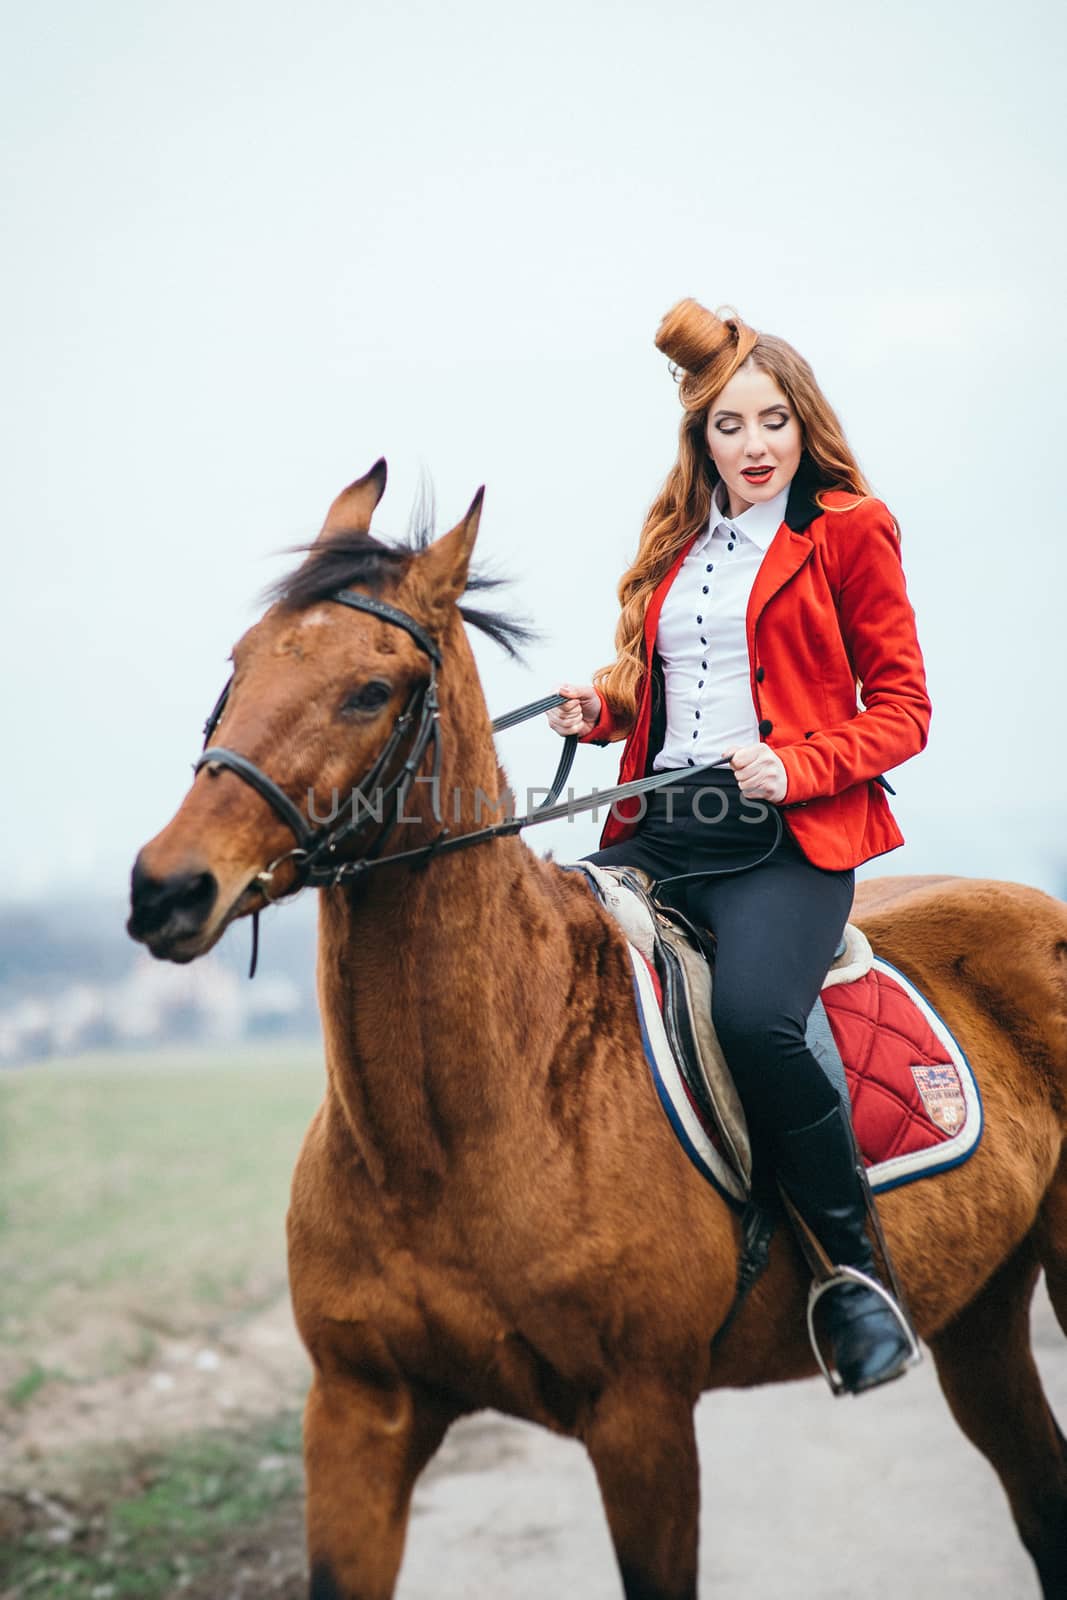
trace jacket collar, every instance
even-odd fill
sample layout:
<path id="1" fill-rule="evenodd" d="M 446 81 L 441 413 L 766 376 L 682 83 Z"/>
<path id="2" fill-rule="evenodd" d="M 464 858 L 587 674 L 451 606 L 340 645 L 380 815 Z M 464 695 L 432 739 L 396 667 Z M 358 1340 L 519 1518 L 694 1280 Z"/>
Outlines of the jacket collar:
<path id="1" fill-rule="evenodd" d="M 823 514 L 815 499 L 819 486 L 817 470 L 811 457 L 805 449 L 797 470 L 790 484 L 784 520 L 792 532 L 803 532 L 815 519 Z"/>

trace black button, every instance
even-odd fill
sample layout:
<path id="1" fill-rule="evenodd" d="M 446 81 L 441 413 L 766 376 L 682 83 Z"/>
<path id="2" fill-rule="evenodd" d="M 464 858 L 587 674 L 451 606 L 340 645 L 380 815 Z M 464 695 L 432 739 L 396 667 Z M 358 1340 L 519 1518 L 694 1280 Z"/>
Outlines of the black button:
<path id="1" fill-rule="evenodd" d="M 687 763 L 690 765 L 695 765 L 694 758 L 687 758 Z"/>
<path id="2" fill-rule="evenodd" d="M 699 680 L 698 683 L 698 688 L 702 688 L 704 685 L 704 680 Z"/>
<path id="3" fill-rule="evenodd" d="M 701 615 L 697 615 L 696 619 L 698 623 L 698 624 L 702 623 L 702 617 Z"/>
<path id="4" fill-rule="evenodd" d="M 695 729 L 691 737 L 695 740 L 698 736 L 698 731 L 696 730 Z"/>
<path id="5" fill-rule="evenodd" d="M 762 665 L 756 668 L 755 677 L 756 681 L 760 683 L 764 682 L 765 671 Z"/>
<path id="6" fill-rule="evenodd" d="M 701 714 L 699 709 L 698 708 L 695 712 L 695 716 L 698 720 L 700 718 Z"/>
<path id="7" fill-rule="evenodd" d="M 768 736 L 773 730 L 773 722 L 769 719 L 762 719 L 758 725 L 758 731 L 762 737 Z"/>
<path id="8" fill-rule="evenodd" d="M 732 551 L 734 549 L 734 545 L 733 543 L 729 543 L 727 547 L 728 551 Z"/>
<path id="9" fill-rule="evenodd" d="M 707 663 L 706 661 L 702 661 L 701 665 L 703 670 L 707 670 Z"/>
<path id="10" fill-rule="evenodd" d="M 808 731 L 804 734 L 805 739 L 809 739 L 814 735 L 814 730 Z"/>
<path id="11" fill-rule="evenodd" d="M 701 636 L 700 641 L 702 645 L 706 645 L 707 641 L 705 637 Z"/>
<path id="12" fill-rule="evenodd" d="M 711 572 L 713 569 L 713 564 L 709 563 L 706 567 L 706 571 Z"/>
<path id="13" fill-rule="evenodd" d="M 706 594 L 709 592 L 708 586 L 702 586 L 702 592 Z"/>

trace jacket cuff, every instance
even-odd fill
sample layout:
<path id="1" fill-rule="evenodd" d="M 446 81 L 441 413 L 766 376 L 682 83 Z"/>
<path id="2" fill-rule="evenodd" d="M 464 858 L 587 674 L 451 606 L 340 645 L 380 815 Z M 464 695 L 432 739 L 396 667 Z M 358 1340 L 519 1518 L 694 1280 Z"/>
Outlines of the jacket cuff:
<path id="1" fill-rule="evenodd" d="M 810 768 L 811 764 L 803 759 L 805 747 L 793 745 L 774 748 L 786 771 L 787 785 L 786 795 L 781 803 L 785 806 L 802 803 L 816 797 L 817 791 Z"/>
<path id="2" fill-rule="evenodd" d="M 586 734 L 579 737 L 579 742 L 603 746 L 611 742 L 611 736 L 614 729 L 614 721 L 603 696 L 598 693 L 598 697 L 600 701 L 600 714 L 594 727 Z"/>

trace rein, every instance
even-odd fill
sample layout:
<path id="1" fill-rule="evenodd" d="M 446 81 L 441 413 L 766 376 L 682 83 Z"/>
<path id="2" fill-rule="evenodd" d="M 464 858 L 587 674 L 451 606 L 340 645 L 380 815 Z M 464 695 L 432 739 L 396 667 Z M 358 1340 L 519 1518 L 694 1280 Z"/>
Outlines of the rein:
<path id="1" fill-rule="evenodd" d="M 553 820 L 661 788 L 675 781 L 677 772 L 668 770 L 581 797 L 556 803 L 572 766 L 578 735 L 565 735 L 563 751 L 545 801 L 527 813 L 454 836 L 441 816 L 439 787 L 441 758 L 437 672 L 443 658 L 435 641 L 413 616 L 376 598 L 346 588 L 329 597 L 336 602 L 368 613 L 405 629 L 430 659 L 430 678 L 415 687 L 375 760 L 353 793 L 351 816 L 335 826 L 329 822 L 315 829 L 274 780 L 240 752 L 209 743 L 226 707 L 233 681 L 231 676 L 204 724 L 204 747 L 194 767 L 194 775 L 206 766 L 213 773 L 229 769 L 262 796 L 291 831 L 297 844 L 267 865 L 251 882 L 270 905 L 294 896 L 306 887 L 335 887 L 377 867 L 403 862 L 424 863 L 444 852 L 515 834 L 528 825 Z M 440 831 L 429 843 L 385 856 L 381 853 L 430 746 L 432 750 L 431 792 L 433 815 Z M 406 760 L 380 792 L 384 803 L 396 796 L 396 808 L 366 852 L 357 859 L 336 860 L 338 848 L 351 840 L 373 813 L 357 816 L 355 794 L 371 793 L 413 724 L 415 728 Z M 491 721 L 493 732 L 503 731 L 563 703 L 565 697 L 556 693 L 519 707 Z M 661 883 L 749 870 L 771 855 L 782 839 L 782 819 L 775 808 L 776 838 L 768 851 L 743 868 L 715 868 L 672 876 Z M 272 895 L 269 888 L 278 869 L 292 862 L 294 878 L 282 895 Z M 259 909 L 252 913 L 252 955 L 249 976 L 254 976 L 258 959 Z M 715 769 L 720 762 L 687 769 L 689 777 Z"/>

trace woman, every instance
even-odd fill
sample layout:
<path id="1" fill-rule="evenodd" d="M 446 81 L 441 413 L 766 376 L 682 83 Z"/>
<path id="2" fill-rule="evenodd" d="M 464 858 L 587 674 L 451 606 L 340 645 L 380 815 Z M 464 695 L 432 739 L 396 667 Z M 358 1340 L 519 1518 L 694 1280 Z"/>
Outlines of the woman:
<path id="1" fill-rule="evenodd" d="M 922 659 L 900 561 L 899 529 L 885 505 L 874 497 L 807 362 L 786 343 L 684 299 L 665 317 L 655 342 L 675 365 L 683 411 L 678 458 L 645 521 L 636 559 L 621 581 L 616 660 L 586 685 L 562 684 L 565 703 L 547 715 L 556 732 L 601 744 L 625 738 L 619 782 L 660 770 L 678 773 L 670 790 L 622 801 L 609 816 L 593 863 L 642 867 L 657 881 L 703 871 L 673 892 L 690 916 L 717 935 L 713 1018 L 746 1111 L 760 1167 L 770 1166 L 833 1262 L 876 1277 L 848 1127 L 836 1091 L 805 1043 L 806 1023 L 852 906 L 855 866 L 904 842 L 887 804 L 883 773 L 924 748 L 931 714 Z M 908 1343 L 899 1321 L 877 1291 L 852 1280 L 835 1287 L 825 1298 L 837 1374 L 854 1394 L 896 1377 L 907 1365 Z"/>

